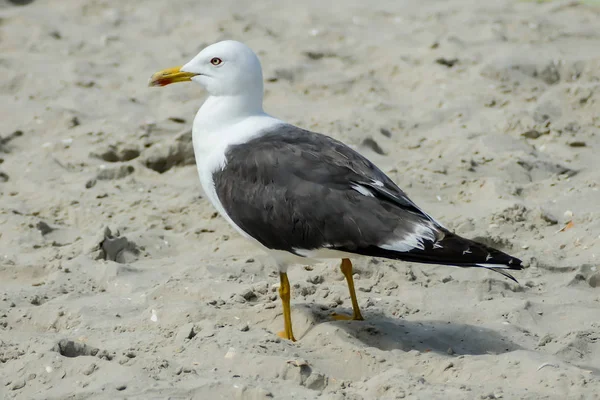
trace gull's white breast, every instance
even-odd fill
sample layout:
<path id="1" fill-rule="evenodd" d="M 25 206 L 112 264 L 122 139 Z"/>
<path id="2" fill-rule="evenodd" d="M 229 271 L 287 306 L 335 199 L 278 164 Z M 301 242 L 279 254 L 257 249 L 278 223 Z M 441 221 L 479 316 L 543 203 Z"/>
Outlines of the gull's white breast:
<path id="1" fill-rule="evenodd" d="M 284 122 L 265 114 L 247 117 L 232 123 L 223 125 L 209 130 L 205 128 L 204 118 L 199 112 L 194 122 L 192 137 L 195 156 L 200 182 L 207 198 L 222 216 L 244 237 L 258 244 L 258 242 L 234 223 L 222 205 L 217 195 L 213 179 L 214 173 L 225 168 L 227 163 L 225 154 L 229 146 L 243 144 Z"/>

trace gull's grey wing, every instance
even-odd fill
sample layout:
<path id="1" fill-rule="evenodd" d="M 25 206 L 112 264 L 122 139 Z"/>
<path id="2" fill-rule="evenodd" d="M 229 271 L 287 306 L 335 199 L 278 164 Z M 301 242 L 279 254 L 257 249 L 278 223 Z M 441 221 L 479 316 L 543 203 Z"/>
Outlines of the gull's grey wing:
<path id="1" fill-rule="evenodd" d="M 313 250 L 323 248 L 340 250 L 352 253 L 419 262 L 465 266 L 475 266 L 479 264 L 498 264 L 489 267 L 516 268 L 521 261 L 499 251 L 454 235 L 418 208 L 394 182 L 366 158 L 342 143 L 327 136 L 283 124 L 246 143 L 229 147 L 226 151 L 226 163 L 223 169 L 212 174 L 217 194 L 228 215 L 243 230 L 268 248 L 301 254 L 303 250 Z"/>

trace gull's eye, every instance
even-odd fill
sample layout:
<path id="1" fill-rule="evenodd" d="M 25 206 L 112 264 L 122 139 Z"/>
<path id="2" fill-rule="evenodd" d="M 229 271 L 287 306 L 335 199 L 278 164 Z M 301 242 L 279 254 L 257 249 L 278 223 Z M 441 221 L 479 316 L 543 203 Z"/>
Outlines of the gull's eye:
<path id="1" fill-rule="evenodd" d="M 221 64 L 222 62 L 223 61 L 219 58 L 215 57 L 210 60 L 211 64 L 217 66 Z"/>

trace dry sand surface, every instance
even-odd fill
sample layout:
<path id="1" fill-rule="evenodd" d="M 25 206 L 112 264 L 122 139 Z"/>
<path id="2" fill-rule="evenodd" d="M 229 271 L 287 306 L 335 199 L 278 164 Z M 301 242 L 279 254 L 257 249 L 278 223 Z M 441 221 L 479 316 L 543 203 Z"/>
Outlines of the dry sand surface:
<path id="1" fill-rule="evenodd" d="M 0 0 L 0 399 L 401 399 L 591 399 L 600 397 L 600 8 L 570 2 L 470 1 L 256 1 L 64 0 L 23 2 Z M 350 310 L 347 288 L 334 261 L 291 269 L 296 344 L 280 339 L 273 333 L 282 328 L 281 306 L 275 291 L 279 280 L 270 261 L 233 231 L 202 196 L 190 143 L 191 122 L 206 93 L 196 84 L 179 84 L 156 90 L 145 86 L 152 72 L 186 62 L 206 45 L 227 38 L 242 40 L 258 52 L 265 71 L 267 112 L 299 126 L 326 133 L 356 147 L 386 171 L 418 204 L 457 233 L 489 243 L 523 259 L 529 268 L 516 273 L 520 286 L 489 271 L 363 259 L 356 262 L 358 291 L 366 322 L 332 322 L 330 313 Z"/>

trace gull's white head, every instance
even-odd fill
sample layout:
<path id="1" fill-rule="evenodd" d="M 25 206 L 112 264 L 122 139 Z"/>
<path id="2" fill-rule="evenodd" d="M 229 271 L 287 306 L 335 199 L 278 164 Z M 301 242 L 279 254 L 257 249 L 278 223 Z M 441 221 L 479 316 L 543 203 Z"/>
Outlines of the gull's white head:
<path id="1" fill-rule="evenodd" d="M 262 96 L 263 88 L 262 68 L 257 55 L 247 46 L 237 41 L 227 40 L 208 46 L 190 61 L 181 67 L 172 68 L 157 72 L 151 77 L 150 86 L 164 86 L 175 82 L 192 81 L 200 83 L 208 92 L 212 96 Z"/>

